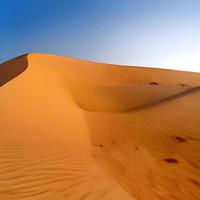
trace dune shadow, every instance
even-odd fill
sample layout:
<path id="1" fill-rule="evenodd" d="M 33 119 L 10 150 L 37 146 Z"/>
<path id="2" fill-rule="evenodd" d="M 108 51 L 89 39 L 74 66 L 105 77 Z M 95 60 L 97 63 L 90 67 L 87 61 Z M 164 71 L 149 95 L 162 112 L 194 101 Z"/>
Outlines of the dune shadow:
<path id="1" fill-rule="evenodd" d="M 138 111 L 161 105 L 161 104 L 169 102 L 174 100 L 178 98 L 179 98 L 195 93 L 200 92 L 200 86 L 196 86 L 196 87 L 191 88 L 184 91 L 171 96 L 167 97 L 163 99 L 158 100 L 160 101 L 155 101 L 150 103 L 135 107 L 131 108 L 121 111 L 122 112 L 129 112 Z"/>
<path id="2" fill-rule="evenodd" d="M 25 71 L 28 65 L 27 55 L 24 55 L 20 56 L 11 60 L 5 62 L 1 64 L 0 65 L 0 87 L 2 86 L 19 75 Z"/>
<path id="3" fill-rule="evenodd" d="M 174 94 L 170 95 L 166 97 L 160 97 L 159 99 L 150 101 L 144 102 L 139 105 L 135 105 L 131 106 L 129 101 L 129 106 L 122 108 L 114 108 L 111 110 L 106 109 L 105 104 L 107 99 L 103 99 L 103 102 L 104 104 L 94 107 L 89 107 L 88 105 L 90 104 L 86 104 L 86 106 L 81 104 L 81 102 L 76 101 L 77 105 L 82 109 L 86 111 L 92 112 L 96 112 L 119 113 L 125 113 L 139 111 L 159 106 L 165 103 L 168 103 L 177 99 L 191 94 L 200 92 L 200 86 L 196 86 L 183 90 L 185 91 L 178 91 Z M 117 99 L 113 98 L 108 99 L 112 102 L 117 102 Z M 162 89 L 165 91 L 167 88 Z M 137 93 L 136 93 L 133 95 L 137 95 Z M 137 91 L 138 93 L 140 92 L 138 91 Z M 144 97 L 143 97 L 141 98 L 146 98 Z M 101 106 L 103 105 L 104 107 Z M 130 93 L 129 95 L 131 95 Z M 91 96 L 90 94 L 89 96 Z M 110 105 L 109 103 L 108 105 Z M 123 101 L 122 102 L 123 104 Z"/>

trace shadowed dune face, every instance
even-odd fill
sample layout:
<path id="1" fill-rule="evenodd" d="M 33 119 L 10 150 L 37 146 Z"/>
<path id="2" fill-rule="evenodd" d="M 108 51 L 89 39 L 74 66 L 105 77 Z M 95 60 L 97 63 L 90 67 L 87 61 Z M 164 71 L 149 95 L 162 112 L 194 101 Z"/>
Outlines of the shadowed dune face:
<path id="1" fill-rule="evenodd" d="M 0 65 L 0 87 L 7 83 L 9 81 L 13 79 L 25 71 L 28 65 L 27 56 L 25 55 L 18 57 L 14 59 L 1 64 Z"/>
<path id="2" fill-rule="evenodd" d="M 199 90 L 200 82 L 200 74 L 192 73 L 131 67 L 125 67 L 94 63 L 56 56 L 40 54 L 30 54 L 25 58 L 20 57 L 1 65 L 4 73 L 2 84 L 0 88 L 0 108 L 1 112 L 0 123 L 0 200 L 43 200 L 47 199 L 56 200 L 79 200 L 83 199 L 92 200 L 172 200 L 176 199 L 185 200 L 200 200 L 200 124 L 200 94 Z"/>
<path id="3" fill-rule="evenodd" d="M 106 86 L 88 89 L 81 89 L 86 93 L 84 94 L 81 93 L 77 94 L 75 92 L 76 102 L 82 109 L 95 112 L 124 112 L 137 110 L 142 109 L 162 103 L 168 101 L 175 99 L 183 95 L 187 95 L 187 93 L 194 92 L 200 88 L 198 87 L 192 87 L 188 86 L 183 88 L 175 85 L 162 85 L 158 86 L 138 85 L 111 85 Z M 91 103 L 90 99 L 94 99 Z"/>

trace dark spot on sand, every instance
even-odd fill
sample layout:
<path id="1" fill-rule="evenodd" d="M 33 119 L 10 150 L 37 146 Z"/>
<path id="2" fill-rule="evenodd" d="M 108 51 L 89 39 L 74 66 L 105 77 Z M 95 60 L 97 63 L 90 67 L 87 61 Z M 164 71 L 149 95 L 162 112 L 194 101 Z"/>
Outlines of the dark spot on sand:
<path id="1" fill-rule="evenodd" d="M 135 147 L 136 152 L 138 149 L 138 147 Z"/>
<path id="2" fill-rule="evenodd" d="M 148 84 L 153 85 L 158 85 L 158 83 L 156 82 L 151 82 Z"/>
<path id="3" fill-rule="evenodd" d="M 112 144 L 116 144 L 116 143 L 113 139 Z"/>
<path id="4" fill-rule="evenodd" d="M 103 148 L 104 146 L 101 144 L 95 144 L 95 146 Z"/>
<path id="5" fill-rule="evenodd" d="M 172 158 L 168 158 L 164 159 L 165 162 L 170 163 L 178 163 L 178 161 L 176 159 Z"/>
<path id="6" fill-rule="evenodd" d="M 197 186 L 200 187 L 200 182 L 196 180 L 192 179 L 190 179 L 191 183 L 192 183 Z"/>
<path id="7" fill-rule="evenodd" d="M 175 137 L 176 141 L 181 143 L 186 142 L 186 139 L 182 137 L 178 136 Z"/>

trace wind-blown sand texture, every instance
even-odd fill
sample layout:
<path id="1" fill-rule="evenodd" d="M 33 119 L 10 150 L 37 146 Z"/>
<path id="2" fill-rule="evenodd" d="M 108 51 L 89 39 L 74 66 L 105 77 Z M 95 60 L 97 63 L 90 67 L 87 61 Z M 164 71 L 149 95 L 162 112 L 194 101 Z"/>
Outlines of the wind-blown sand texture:
<path id="1" fill-rule="evenodd" d="M 200 200 L 200 74 L 159 69 L 119 66 L 83 61 L 65 57 L 33 53 L 16 58 L 0 65 L 0 187 L 0 200 L 7 200 L 135 200 Z"/>

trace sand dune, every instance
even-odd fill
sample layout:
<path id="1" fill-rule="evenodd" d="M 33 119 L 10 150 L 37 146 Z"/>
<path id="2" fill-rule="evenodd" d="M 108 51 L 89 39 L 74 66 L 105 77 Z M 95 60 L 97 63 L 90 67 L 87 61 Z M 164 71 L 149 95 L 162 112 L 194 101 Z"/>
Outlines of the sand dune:
<path id="1" fill-rule="evenodd" d="M 33 53 L 16 58 L 0 65 L 0 109 L 1 113 L 0 122 L 0 200 L 44 200 L 48 199 L 55 200 L 99 200 L 196 200 L 200 200 L 200 74 L 187 72 L 139 67 L 131 67 L 119 66 L 83 61 L 65 57 Z"/>

